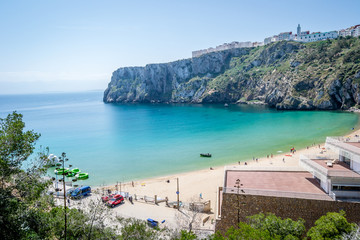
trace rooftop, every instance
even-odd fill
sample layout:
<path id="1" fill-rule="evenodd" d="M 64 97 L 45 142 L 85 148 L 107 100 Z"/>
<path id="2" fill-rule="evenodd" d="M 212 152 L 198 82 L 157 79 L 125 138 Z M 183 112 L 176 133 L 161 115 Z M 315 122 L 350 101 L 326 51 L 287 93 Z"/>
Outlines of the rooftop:
<path id="1" fill-rule="evenodd" d="M 358 174 L 350 169 L 349 165 L 343 162 L 340 162 L 332 164 L 332 166 L 328 166 L 327 163 L 327 162 L 333 160 L 328 160 L 312 159 L 312 161 L 324 168 L 326 168 L 327 172 L 327 176 L 332 177 L 343 177 L 360 178 L 360 174 Z"/>
<path id="2" fill-rule="evenodd" d="M 225 174 L 224 191 L 226 193 L 234 193 L 255 195 L 272 196 L 283 197 L 298 198 L 313 199 L 332 200 L 322 189 L 318 181 L 313 178 L 311 173 L 303 171 L 277 171 L 255 170 L 234 170 L 228 169 Z M 239 179 L 241 184 L 240 191 L 235 187 L 237 178 Z"/>
<path id="3" fill-rule="evenodd" d="M 326 144 L 331 144 L 338 147 L 353 153 L 353 154 L 360 155 L 360 139 L 359 137 L 351 138 L 333 137 L 329 137 L 328 136 Z"/>

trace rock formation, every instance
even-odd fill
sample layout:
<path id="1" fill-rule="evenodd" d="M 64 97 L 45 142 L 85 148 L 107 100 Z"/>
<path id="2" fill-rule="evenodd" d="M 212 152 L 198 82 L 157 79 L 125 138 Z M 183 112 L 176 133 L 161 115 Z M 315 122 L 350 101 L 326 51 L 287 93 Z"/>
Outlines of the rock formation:
<path id="1" fill-rule="evenodd" d="M 349 38 L 309 43 L 303 43 L 283 41 L 256 48 L 239 48 L 206 54 L 199 57 L 161 64 L 150 64 L 143 67 L 130 67 L 120 68 L 113 73 L 110 83 L 104 93 L 104 102 L 151 102 L 194 103 L 251 103 L 265 104 L 278 109 L 296 109 L 301 110 L 324 109 L 347 109 L 351 107 L 357 107 L 360 103 L 359 85 L 360 81 L 360 40 L 356 38 Z"/>

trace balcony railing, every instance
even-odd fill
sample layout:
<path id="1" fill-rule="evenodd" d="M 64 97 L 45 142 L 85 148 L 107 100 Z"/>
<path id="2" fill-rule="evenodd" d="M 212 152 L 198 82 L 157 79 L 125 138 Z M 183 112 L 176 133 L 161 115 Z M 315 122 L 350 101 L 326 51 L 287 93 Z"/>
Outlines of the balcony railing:
<path id="1" fill-rule="evenodd" d="M 232 188 L 226 187 L 228 188 L 223 188 L 223 192 L 226 193 L 230 193 L 244 195 L 249 195 L 268 196 L 279 197 L 294 198 L 309 199 L 322 200 L 333 201 L 333 199 L 325 193 L 322 194 L 318 193 L 310 193 L 292 192 L 273 190 L 248 189 L 242 188 L 238 189 L 236 188 Z"/>

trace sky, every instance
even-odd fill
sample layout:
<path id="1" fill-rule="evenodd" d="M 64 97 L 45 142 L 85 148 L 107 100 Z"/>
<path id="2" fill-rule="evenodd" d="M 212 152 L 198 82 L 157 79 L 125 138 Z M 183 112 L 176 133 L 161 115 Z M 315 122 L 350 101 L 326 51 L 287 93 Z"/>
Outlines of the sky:
<path id="1" fill-rule="evenodd" d="M 14 94 L 105 90 L 111 79 L 112 72 L 121 67 L 132 66 L 144 66 L 150 63 L 163 63 L 191 57 L 191 51 L 207 48 L 234 41 L 262 41 L 266 37 L 287 31 L 296 32 L 297 25 L 301 24 L 302 30 L 319 31 L 340 30 L 360 23 L 360 0 L 304 0 L 300 1 L 282 0 L 259 0 L 255 1 L 231 0 L 183 0 L 179 1 L 163 0 L 133 0 L 129 1 L 115 0 L 94 1 L 90 0 L 31 0 L 16 0 L 10 1 L 0 0 L 0 94 Z"/>

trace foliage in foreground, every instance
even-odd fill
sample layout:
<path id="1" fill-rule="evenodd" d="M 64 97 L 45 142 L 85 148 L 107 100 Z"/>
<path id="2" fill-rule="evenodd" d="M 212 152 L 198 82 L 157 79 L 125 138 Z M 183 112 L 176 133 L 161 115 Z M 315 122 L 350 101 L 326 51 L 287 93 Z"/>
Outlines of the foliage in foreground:
<path id="1" fill-rule="evenodd" d="M 325 215 L 321 217 L 316 221 L 314 226 L 308 231 L 307 236 L 314 240 L 321 239 L 341 239 L 341 237 L 352 232 L 356 229 L 356 224 L 352 223 L 348 223 L 347 219 L 345 217 L 345 212 L 340 210 L 340 213 L 336 213 L 330 212 Z"/>

